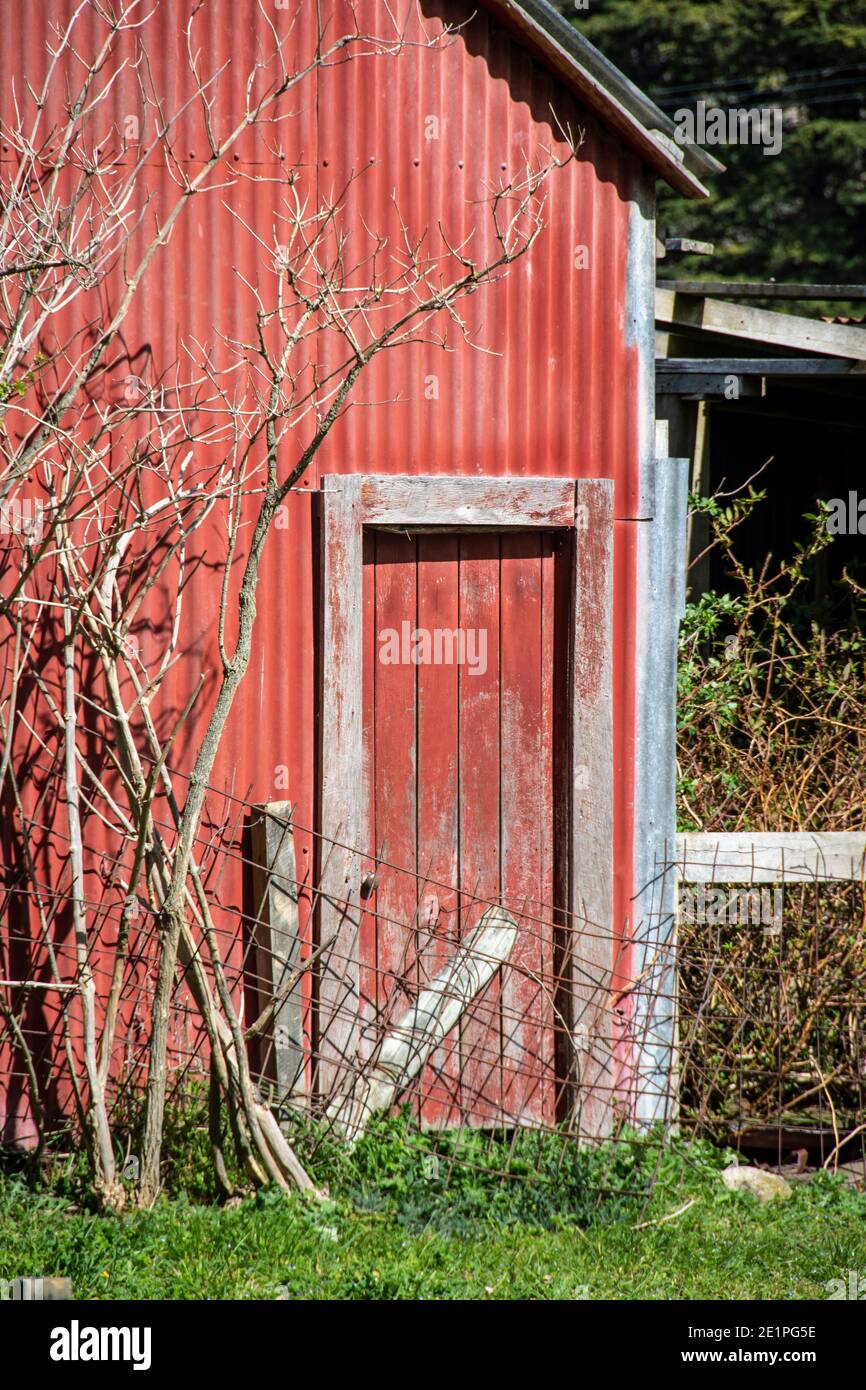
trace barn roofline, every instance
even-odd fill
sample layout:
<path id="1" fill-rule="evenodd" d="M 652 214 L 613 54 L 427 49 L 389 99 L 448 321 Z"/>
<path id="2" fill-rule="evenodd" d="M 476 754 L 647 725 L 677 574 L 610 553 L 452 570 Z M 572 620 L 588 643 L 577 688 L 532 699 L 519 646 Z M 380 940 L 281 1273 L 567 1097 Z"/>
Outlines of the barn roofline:
<path id="1" fill-rule="evenodd" d="M 660 108 L 545 0 L 482 0 L 484 7 L 502 21 L 547 68 L 590 109 L 619 134 L 641 159 L 676 191 L 688 197 L 699 198 L 710 196 L 700 177 L 723 171 L 725 166 L 696 144 L 680 145 L 674 138 L 674 122 Z"/>

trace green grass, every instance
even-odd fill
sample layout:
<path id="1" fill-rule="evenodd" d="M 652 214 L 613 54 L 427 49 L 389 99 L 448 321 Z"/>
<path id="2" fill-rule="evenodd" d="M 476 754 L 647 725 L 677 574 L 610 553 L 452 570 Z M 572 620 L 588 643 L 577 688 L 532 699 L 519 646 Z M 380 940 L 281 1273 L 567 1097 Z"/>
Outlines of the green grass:
<path id="1" fill-rule="evenodd" d="M 705 1145 L 676 1145 L 664 1152 L 648 1207 L 635 1195 L 656 1165 L 658 1153 L 627 1139 L 614 1152 L 562 1150 L 555 1141 L 523 1136 L 511 1155 L 511 1179 L 498 1176 L 508 1147 L 481 1137 L 414 1136 L 399 1122 L 390 1122 L 383 1131 L 363 1141 L 350 1157 L 319 1153 L 331 1184 L 332 1199 L 324 1204 L 267 1193 L 224 1208 L 191 1201 L 181 1193 L 163 1200 L 151 1211 L 108 1218 L 88 1214 L 55 1193 L 33 1191 L 19 1177 L 0 1178 L 0 1277 L 69 1275 L 77 1298 L 565 1299 L 777 1299 L 824 1298 L 826 1281 L 866 1270 L 866 1198 L 826 1174 L 796 1189 L 789 1202 L 762 1205 L 747 1195 L 727 1193 L 718 1175 L 725 1158 Z M 695 1204 L 671 1221 L 635 1229 L 640 1221 L 655 1221 L 693 1198 Z M 595 1190 L 603 1179 L 606 1191 L 600 1201 Z"/>

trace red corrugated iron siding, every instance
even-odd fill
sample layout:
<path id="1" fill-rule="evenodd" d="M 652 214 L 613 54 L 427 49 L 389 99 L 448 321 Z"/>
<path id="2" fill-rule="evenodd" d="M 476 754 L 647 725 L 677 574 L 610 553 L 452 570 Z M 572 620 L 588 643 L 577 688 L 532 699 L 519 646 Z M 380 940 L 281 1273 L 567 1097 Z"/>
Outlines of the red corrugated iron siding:
<path id="1" fill-rule="evenodd" d="M 263 562 L 253 660 L 230 721 L 212 782 L 221 793 L 256 802 L 288 796 L 296 803 L 299 877 L 309 878 L 316 853 L 316 559 L 313 496 L 324 472 L 515 474 L 612 477 L 616 484 L 615 626 L 616 922 L 622 927 L 631 894 L 635 528 L 638 488 L 638 350 L 627 342 L 625 324 L 629 211 L 641 171 L 634 156 L 595 123 L 489 17 L 466 4 L 421 4 L 426 32 L 436 34 L 443 19 L 462 26 L 439 52 L 426 49 L 409 22 L 414 42 L 399 52 L 336 65 L 284 105 L 292 120 L 242 137 L 225 174 L 237 181 L 194 197 L 150 271 L 122 331 L 129 358 L 112 369 L 157 379 L 197 341 L 226 357 L 223 338 L 252 337 L 253 305 L 240 277 L 255 285 L 272 274 L 272 257 L 243 224 L 271 243 L 277 180 L 291 161 L 299 164 L 301 185 L 315 200 L 360 173 L 350 195 L 351 248 L 360 263 L 369 247 L 368 228 L 397 237 L 396 203 L 411 234 L 441 246 L 439 227 L 455 246 L 480 222 L 476 202 L 543 146 L 565 153 L 551 107 L 561 124 L 586 134 L 577 163 L 554 175 L 547 188 L 546 228 L 530 254 L 498 284 L 463 302 L 465 337 L 450 322 L 445 345 L 430 341 L 384 354 L 360 379 L 354 400 L 289 502 L 284 525 L 271 535 Z M 204 539 L 207 555 L 184 596 L 183 644 L 189 655 L 165 687 L 164 700 L 179 709 L 203 668 L 212 694 L 219 666 L 214 623 L 225 538 L 215 519 Z M 220 87 L 240 110 L 242 78 L 268 36 L 255 0 L 205 4 L 194 23 L 203 71 L 230 62 Z M 4 7 L 0 18 L 6 112 L 12 80 L 37 82 L 44 64 L 47 20 L 70 15 L 72 6 Z M 193 7 L 189 0 L 164 0 L 146 31 L 150 65 L 170 104 L 186 96 L 184 26 Z M 115 81 L 103 110 L 107 130 L 141 109 L 131 70 Z M 316 6 L 269 16 L 300 53 L 311 51 Z M 200 115 L 192 110 L 183 120 L 177 147 L 190 168 L 203 150 Z M 220 900 L 240 905 L 243 894 L 239 864 L 228 862 L 222 870 Z M 186 727 L 172 756 L 175 766 L 186 768 L 203 720 L 197 716 Z M 147 184 L 163 207 L 174 186 L 156 158 L 148 169 Z M 383 22 L 384 6 L 371 0 L 359 13 Z M 336 2 L 330 32 L 338 32 L 346 9 Z M 575 267 L 579 246 L 589 250 L 589 268 Z M 54 872 L 62 874 L 64 856 L 54 845 Z M 91 848 L 99 854 L 98 826 L 90 824 Z"/>

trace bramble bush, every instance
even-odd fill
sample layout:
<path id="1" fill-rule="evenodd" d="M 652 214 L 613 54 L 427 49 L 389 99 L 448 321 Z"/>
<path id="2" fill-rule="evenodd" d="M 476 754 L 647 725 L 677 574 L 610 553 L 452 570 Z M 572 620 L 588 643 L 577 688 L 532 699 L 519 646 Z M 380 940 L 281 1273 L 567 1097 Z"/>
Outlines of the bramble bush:
<path id="1" fill-rule="evenodd" d="M 855 574 L 844 570 L 835 587 L 832 622 L 814 586 L 816 560 L 832 542 L 823 505 L 807 519 L 810 533 L 789 558 L 749 567 L 738 555 L 736 528 L 767 501 L 765 492 L 751 490 L 724 505 L 716 498 L 692 498 L 692 505 L 709 515 L 711 542 L 723 555 L 729 583 L 724 592 L 706 592 L 688 605 L 681 631 L 679 676 L 678 793 L 679 830 L 704 832 L 858 830 L 866 824 L 866 646 L 862 625 L 864 590 Z M 679 932 L 681 989 L 682 1097 L 691 1119 L 722 1133 L 728 1120 L 806 1119 L 824 1124 L 859 1122 L 866 1062 L 861 1003 L 866 997 L 866 900 L 863 883 L 785 885 L 782 932 L 776 937 L 756 927 L 681 923 Z"/>

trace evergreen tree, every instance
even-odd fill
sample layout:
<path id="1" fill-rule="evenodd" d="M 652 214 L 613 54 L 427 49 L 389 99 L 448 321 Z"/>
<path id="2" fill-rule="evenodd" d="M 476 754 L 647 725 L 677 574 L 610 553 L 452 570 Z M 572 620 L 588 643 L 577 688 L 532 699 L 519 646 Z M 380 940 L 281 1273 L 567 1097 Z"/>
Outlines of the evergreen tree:
<path id="1" fill-rule="evenodd" d="M 701 0 L 589 0 L 589 10 L 560 6 L 577 28 L 673 117 L 679 109 L 694 109 L 699 98 L 720 108 L 782 108 L 784 141 L 779 155 L 769 158 L 759 145 L 721 145 L 710 149 L 728 168 L 711 181 L 712 199 L 695 203 L 660 189 L 659 224 L 671 234 L 692 236 L 715 243 L 713 260 L 696 257 L 676 261 L 677 276 L 863 283 L 866 276 L 866 0 L 729 0 L 725 3 L 705 3 Z M 863 314 L 863 307 L 834 304 L 829 312 Z"/>

